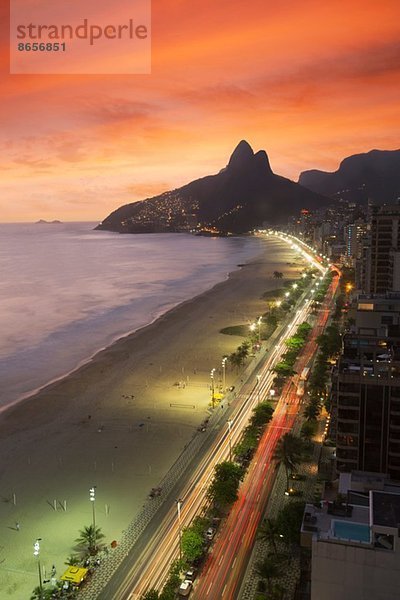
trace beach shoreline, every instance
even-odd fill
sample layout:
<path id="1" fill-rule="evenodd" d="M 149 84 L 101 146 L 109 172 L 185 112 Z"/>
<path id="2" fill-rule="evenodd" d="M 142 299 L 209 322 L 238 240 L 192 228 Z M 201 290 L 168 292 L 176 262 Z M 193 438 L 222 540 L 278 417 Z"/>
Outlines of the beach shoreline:
<path id="1" fill-rule="evenodd" d="M 243 338 L 219 334 L 223 327 L 252 321 L 266 310 L 266 301 L 261 299 L 262 293 L 280 286 L 273 277 L 273 270 L 283 271 L 286 277 L 296 277 L 302 265 L 293 267 L 293 252 L 279 241 L 266 241 L 262 253 L 229 274 L 228 278 L 203 293 L 172 308 L 150 324 L 114 342 L 77 370 L 5 411 L 0 417 L 0 481 L 6 501 L 0 505 L 4 534 L 3 546 L 6 559 L 0 572 L 0 590 L 5 589 L 12 599 L 35 586 L 33 559 L 25 546 L 40 535 L 43 539 L 43 563 L 55 564 L 60 571 L 66 556 L 71 553 L 78 530 L 91 522 L 91 508 L 88 496 L 89 487 L 97 485 L 98 522 L 109 541 L 119 538 L 124 527 L 138 512 L 152 487 L 158 483 L 196 433 L 198 426 L 210 409 L 210 370 L 220 366 L 222 356 L 235 350 Z M 234 383 L 237 374 L 228 369 L 227 385 Z M 16 521 L 22 524 L 17 538 L 12 526 Z M 22 572 L 10 577 L 7 568 Z M 60 509 L 66 501 L 67 510 Z"/>
<path id="2" fill-rule="evenodd" d="M 133 341 L 135 337 L 148 328 L 153 326 L 156 327 L 158 323 L 186 304 L 198 299 L 211 292 L 220 285 L 228 281 L 233 273 L 239 271 L 255 261 L 262 259 L 263 255 L 262 249 L 259 254 L 252 258 L 247 263 L 238 264 L 234 270 L 228 272 L 225 278 L 213 284 L 205 290 L 185 300 L 177 302 L 172 306 L 154 317 L 152 320 L 137 328 L 121 335 L 117 335 L 112 339 L 110 343 L 97 349 L 89 356 L 81 360 L 76 366 L 62 374 L 51 379 L 46 383 L 26 392 L 8 404 L 0 407 L 0 424 L 3 417 L 7 412 L 17 407 L 41 394 L 51 390 L 55 386 L 86 367 L 95 361 L 120 343 Z"/>

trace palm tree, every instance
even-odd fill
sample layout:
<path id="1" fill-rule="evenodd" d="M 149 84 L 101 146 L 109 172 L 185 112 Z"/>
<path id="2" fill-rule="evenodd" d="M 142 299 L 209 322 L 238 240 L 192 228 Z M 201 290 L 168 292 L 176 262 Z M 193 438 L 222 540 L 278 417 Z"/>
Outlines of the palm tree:
<path id="1" fill-rule="evenodd" d="M 305 421 L 302 425 L 300 432 L 300 436 L 304 441 L 309 442 L 310 442 L 313 437 L 315 436 L 317 428 L 317 424 L 316 420 L 310 419 Z"/>
<path id="2" fill-rule="evenodd" d="M 320 414 L 321 408 L 319 402 L 317 403 L 313 401 L 312 401 L 304 408 L 303 415 L 307 421 L 313 421 L 317 420 Z"/>
<path id="3" fill-rule="evenodd" d="M 159 598 L 159 594 L 157 590 L 153 589 L 151 589 L 141 596 L 140 600 L 158 600 Z"/>
<path id="4" fill-rule="evenodd" d="M 54 588 L 47 588 L 43 587 L 42 590 L 38 585 L 33 591 L 30 600 L 50 600 L 53 596 Z"/>
<path id="5" fill-rule="evenodd" d="M 66 565 L 73 566 L 79 566 L 81 562 L 81 560 L 79 556 L 75 554 L 70 554 L 72 555 L 68 556 L 65 562 Z"/>
<path id="6" fill-rule="evenodd" d="M 77 545 L 81 548 L 82 551 L 88 551 L 91 556 L 96 555 L 99 550 L 103 547 L 103 544 L 99 543 L 105 537 L 100 528 L 89 525 L 91 526 L 86 526 L 79 532 L 80 536 L 76 540 Z"/>
<path id="7" fill-rule="evenodd" d="M 272 581 L 277 578 L 281 576 L 281 570 L 277 562 L 272 557 L 267 557 L 262 560 L 257 562 L 255 566 L 255 571 L 262 580 L 266 580 L 267 584 L 268 591 L 270 594 L 272 587 Z"/>
<path id="8" fill-rule="evenodd" d="M 247 341 L 245 341 L 238 347 L 237 352 L 244 362 L 248 356 L 249 355 L 249 351 L 250 345 Z"/>
<path id="9" fill-rule="evenodd" d="M 276 446 L 273 458 L 279 464 L 283 464 L 286 472 L 287 488 L 289 490 L 289 477 L 296 467 L 301 461 L 302 454 L 304 447 L 302 440 L 298 437 L 290 433 L 285 433 L 279 440 Z"/>
<path id="10" fill-rule="evenodd" d="M 275 555 L 278 552 L 277 547 L 277 538 L 280 532 L 275 519 L 267 518 L 263 520 L 263 521 L 259 530 L 258 535 L 259 539 L 263 540 L 272 545 Z"/>
<path id="11" fill-rule="evenodd" d="M 238 371 L 243 364 L 243 359 L 241 355 L 237 352 L 233 352 L 229 357 L 228 359 L 232 366 L 236 367 L 236 368 Z"/>

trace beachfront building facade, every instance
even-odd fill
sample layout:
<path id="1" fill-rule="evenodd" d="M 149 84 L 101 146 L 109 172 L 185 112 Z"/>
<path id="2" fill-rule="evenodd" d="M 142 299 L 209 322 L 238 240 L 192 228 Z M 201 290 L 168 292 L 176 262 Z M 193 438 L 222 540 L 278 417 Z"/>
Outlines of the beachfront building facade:
<path id="1" fill-rule="evenodd" d="M 366 276 L 363 281 L 363 291 L 367 293 L 385 293 L 388 291 L 400 291 L 400 204 L 388 205 L 374 206 L 370 207 L 371 211 L 371 223 L 370 236 L 368 244 L 368 251 L 364 253 L 363 259 L 366 263 L 362 269 Z"/>
<path id="2" fill-rule="evenodd" d="M 307 504 L 305 510 L 301 533 L 302 546 L 311 550 L 311 600 L 395 600 L 399 598 L 400 582 L 400 488 L 390 483 L 384 476 L 371 473 L 356 473 L 350 475 L 346 482 L 348 490 L 341 490 L 345 501 L 324 503 L 323 507 Z"/>
<path id="3" fill-rule="evenodd" d="M 370 471 L 389 473 L 393 479 L 400 480 L 400 294 L 391 293 L 384 295 L 359 295 L 352 313 L 354 324 L 350 332 L 344 335 L 342 353 L 332 377 L 332 403 L 334 407 L 336 425 L 337 461 L 338 472 L 349 472 L 355 469 Z"/>

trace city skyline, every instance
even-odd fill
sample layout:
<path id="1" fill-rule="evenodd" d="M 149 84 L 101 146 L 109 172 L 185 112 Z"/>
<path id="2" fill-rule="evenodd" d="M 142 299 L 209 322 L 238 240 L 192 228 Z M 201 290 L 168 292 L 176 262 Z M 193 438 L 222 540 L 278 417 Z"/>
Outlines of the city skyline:
<path id="1" fill-rule="evenodd" d="M 303 169 L 315 168 L 334 171 L 344 157 L 374 149 L 398 148 L 398 3 L 390 1 L 378 6 L 374 2 L 326 3 L 286 1 L 278 7 L 256 1 L 249 7 L 237 2 L 217 5 L 208 2 L 200 6 L 166 1 L 153 5 L 152 44 L 152 75 L 76 76 L 8 75 L 8 14 L 4 14 L 1 58 L 3 83 L 1 144 L 3 151 L 0 221 L 27 221 L 40 219 L 98 220 L 122 204 L 152 196 L 218 170 L 240 139 L 245 138 L 255 147 L 266 148 L 273 171 L 295 180 Z"/>

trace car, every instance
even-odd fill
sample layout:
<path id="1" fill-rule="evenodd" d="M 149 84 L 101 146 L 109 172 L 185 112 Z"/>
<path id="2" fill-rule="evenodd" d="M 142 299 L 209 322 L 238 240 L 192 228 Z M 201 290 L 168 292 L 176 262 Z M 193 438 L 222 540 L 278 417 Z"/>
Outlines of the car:
<path id="1" fill-rule="evenodd" d="M 230 392 L 234 391 L 235 387 L 234 385 L 233 385 L 229 387 L 229 390 Z"/>
<path id="2" fill-rule="evenodd" d="M 209 527 L 206 532 L 206 536 L 207 540 L 211 541 L 214 537 L 216 532 L 215 528 L 211 527 Z"/>
<path id="3" fill-rule="evenodd" d="M 197 573 L 196 569 L 192 568 L 191 568 L 185 572 L 185 580 L 191 581 L 192 582 L 195 580 Z"/>
<path id="4" fill-rule="evenodd" d="M 189 596 L 192 589 L 193 585 L 191 581 L 187 579 L 185 579 L 181 584 L 178 591 L 179 596 L 184 597 L 185 597 Z"/>

